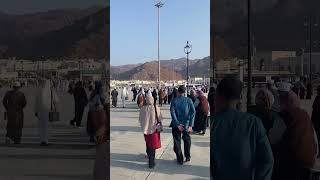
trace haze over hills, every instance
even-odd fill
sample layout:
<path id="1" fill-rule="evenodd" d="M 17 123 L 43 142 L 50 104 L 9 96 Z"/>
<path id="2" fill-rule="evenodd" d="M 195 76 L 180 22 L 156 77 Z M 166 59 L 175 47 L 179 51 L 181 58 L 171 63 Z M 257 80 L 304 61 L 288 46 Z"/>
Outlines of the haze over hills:
<path id="1" fill-rule="evenodd" d="M 107 8 L 96 6 L 85 9 L 62 9 L 36 13 L 20 15 L 13 15 L 2 13 L 0 13 L 0 57 L 14 57 L 38 60 L 42 56 L 49 58 L 75 57 L 99 58 L 104 57 L 104 34 L 106 26 Z"/>
<path id="2" fill-rule="evenodd" d="M 152 61 L 141 64 L 137 64 L 118 66 L 111 66 L 111 79 L 120 80 L 152 80 L 156 81 L 158 76 L 158 61 Z M 160 65 L 161 63 L 161 80 L 179 80 L 186 79 L 187 69 L 187 62 L 186 58 L 181 58 L 179 59 L 165 60 L 161 60 Z M 208 77 L 209 75 L 210 63 L 210 59 L 211 58 L 207 57 L 202 59 L 192 60 L 189 61 L 189 69 L 191 77 Z"/>

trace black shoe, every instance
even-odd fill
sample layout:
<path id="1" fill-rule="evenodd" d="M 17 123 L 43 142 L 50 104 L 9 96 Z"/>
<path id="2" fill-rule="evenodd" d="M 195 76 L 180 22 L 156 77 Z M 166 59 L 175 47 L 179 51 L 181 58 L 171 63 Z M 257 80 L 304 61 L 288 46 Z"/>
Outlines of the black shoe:
<path id="1" fill-rule="evenodd" d="M 94 137 L 90 137 L 90 140 L 88 140 L 92 143 L 95 143 L 95 141 Z"/>
<path id="2" fill-rule="evenodd" d="M 188 158 L 186 158 L 185 162 L 189 162 L 190 161 L 190 157 Z"/>
<path id="3" fill-rule="evenodd" d="M 40 145 L 43 146 L 48 146 L 50 144 L 46 142 L 41 142 Z"/>
<path id="4" fill-rule="evenodd" d="M 70 120 L 70 125 L 75 127 L 76 126 L 76 122 L 72 120 L 71 122 Z"/>
<path id="5" fill-rule="evenodd" d="M 152 169 L 155 167 L 155 163 L 153 162 L 149 162 L 149 168 Z"/>
<path id="6" fill-rule="evenodd" d="M 177 162 L 179 165 L 183 165 L 184 161 L 183 163 L 183 160 L 177 160 Z"/>
<path id="7" fill-rule="evenodd" d="M 84 126 L 80 125 L 76 125 L 76 127 L 82 129 L 80 128 L 84 128 Z"/>
<path id="8" fill-rule="evenodd" d="M 19 140 L 15 141 L 14 140 L 14 144 L 21 144 L 21 141 Z"/>
<path id="9" fill-rule="evenodd" d="M 181 165 L 183 165 L 183 154 L 182 153 L 178 156 L 177 157 L 177 163 Z"/>
<path id="10" fill-rule="evenodd" d="M 155 167 L 155 159 L 154 158 L 150 158 L 149 156 L 149 168 L 152 169 Z"/>

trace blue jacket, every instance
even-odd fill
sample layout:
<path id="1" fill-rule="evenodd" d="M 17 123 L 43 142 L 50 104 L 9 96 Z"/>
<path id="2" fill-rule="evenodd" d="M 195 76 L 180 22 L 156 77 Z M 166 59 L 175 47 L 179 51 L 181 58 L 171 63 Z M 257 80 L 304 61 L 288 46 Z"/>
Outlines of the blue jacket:
<path id="1" fill-rule="evenodd" d="M 267 137 L 266 132 L 260 119 L 250 114 L 237 111 L 233 109 L 227 109 L 225 111 L 215 114 L 213 118 L 213 122 L 211 132 L 211 142 L 210 146 L 211 152 L 211 174 L 214 180 L 233 180 L 237 179 L 242 180 L 270 180 L 272 175 L 273 163 L 273 156 L 270 144 Z"/>
<path id="2" fill-rule="evenodd" d="M 174 98 L 172 102 L 171 103 L 170 110 L 172 119 L 170 127 L 177 127 L 181 124 L 184 125 L 184 128 L 187 132 L 190 125 L 192 128 L 194 124 L 195 115 L 197 113 L 195 112 L 195 108 L 191 99 L 187 97 L 181 96 L 177 96 L 179 97 Z"/>

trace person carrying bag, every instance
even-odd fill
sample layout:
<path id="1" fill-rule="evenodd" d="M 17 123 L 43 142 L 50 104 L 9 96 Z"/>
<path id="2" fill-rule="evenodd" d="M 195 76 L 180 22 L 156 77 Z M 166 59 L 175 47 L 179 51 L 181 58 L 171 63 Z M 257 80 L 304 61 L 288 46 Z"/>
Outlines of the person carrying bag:
<path id="1" fill-rule="evenodd" d="M 162 115 L 160 111 L 160 108 L 158 107 L 154 104 L 154 100 L 152 96 L 147 95 L 146 98 L 146 104 L 140 109 L 139 120 L 142 130 L 144 134 L 144 138 L 146 143 L 146 150 L 149 160 L 149 168 L 154 168 L 155 166 L 155 155 L 156 149 L 162 148 L 161 147 L 160 131 L 161 133 L 163 128 L 162 123 Z"/>

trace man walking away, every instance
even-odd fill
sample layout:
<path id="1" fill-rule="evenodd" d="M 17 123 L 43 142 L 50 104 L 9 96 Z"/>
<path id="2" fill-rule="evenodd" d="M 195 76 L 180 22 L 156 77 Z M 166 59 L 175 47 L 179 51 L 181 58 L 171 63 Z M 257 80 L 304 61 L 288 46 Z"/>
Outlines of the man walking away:
<path id="1" fill-rule="evenodd" d="M 156 104 L 157 100 L 158 94 L 156 89 L 155 88 L 152 92 L 152 95 L 154 99 L 154 104 Z"/>
<path id="2" fill-rule="evenodd" d="M 118 92 L 115 88 L 111 93 L 112 99 L 112 105 L 113 107 L 117 107 Z"/>
<path id="3" fill-rule="evenodd" d="M 70 122 L 71 125 L 74 125 L 78 127 L 81 127 L 81 122 L 83 117 L 84 109 L 88 103 L 88 98 L 85 89 L 84 89 L 81 81 L 80 81 L 76 83 L 76 86 L 73 92 L 75 104 L 75 118 L 71 121 Z"/>
<path id="4" fill-rule="evenodd" d="M 184 142 L 184 153 L 186 158 L 186 162 L 190 161 L 191 155 L 190 157 L 191 140 L 190 133 L 192 132 L 192 128 L 194 124 L 195 114 L 195 109 L 192 100 L 189 98 L 185 97 L 186 88 L 184 86 L 180 86 L 178 89 L 178 96 L 172 100 L 172 102 L 170 108 L 171 115 L 172 119 L 170 127 L 172 127 L 172 132 L 174 143 L 174 152 L 176 153 L 177 161 L 178 163 L 182 165 L 183 163 L 183 156 L 181 148 L 181 135 L 182 133 L 182 138 Z"/>
<path id="5" fill-rule="evenodd" d="M 133 92 L 133 97 L 132 101 L 133 103 L 136 99 L 137 93 L 138 93 L 136 87 L 133 87 L 131 91 Z"/>
<path id="6" fill-rule="evenodd" d="M 312 98 L 313 92 L 312 84 L 310 81 L 307 85 L 306 91 L 307 91 L 306 95 L 306 99 L 309 100 Z"/>
<path id="7" fill-rule="evenodd" d="M 216 113 L 214 116 L 214 120 L 211 129 L 210 146 L 211 152 L 211 160 L 210 164 L 211 174 L 215 180 L 230 180 L 234 179 L 253 180 L 270 180 L 272 175 L 273 163 L 273 154 L 265 130 L 261 121 L 256 117 L 252 115 L 238 111 L 236 107 L 240 100 L 242 88 L 242 83 L 236 79 L 228 78 L 230 79 L 223 79 L 219 84 L 216 91 L 215 108 Z"/>
<path id="8" fill-rule="evenodd" d="M 164 91 L 165 90 L 161 89 L 159 91 L 159 103 L 160 107 L 162 107 L 164 99 L 165 94 L 164 96 Z"/>
<path id="9" fill-rule="evenodd" d="M 173 90 L 171 89 L 169 89 L 168 92 L 168 104 L 170 104 L 172 99 Z"/>
<path id="10" fill-rule="evenodd" d="M 15 144 L 20 144 L 21 142 L 22 130 L 23 126 L 24 114 L 23 110 L 26 106 L 27 104 L 25 96 L 20 90 L 19 92 L 20 86 L 21 88 L 20 82 L 15 82 L 13 85 L 13 90 L 7 92 L 4 97 L 3 100 L 3 104 L 6 110 L 7 118 L 8 120 L 7 125 L 6 144 L 10 144 L 12 140 Z"/>
<path id="11" fill-rule="evenodd" d="M 205 96 L 203 91 L 202 90 L 198 90 L 197 93 L 197 98 L 199 101 L 198 105 L 195 107 L 196 111 L 196 123 L 198 123 L 198 125 L 196 129 L 201 135 L 205 135 L 206 130 L 207 126 L 207 119 L 209 111 L 209 104 L 206 97 Z"/>

